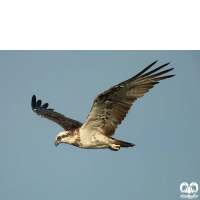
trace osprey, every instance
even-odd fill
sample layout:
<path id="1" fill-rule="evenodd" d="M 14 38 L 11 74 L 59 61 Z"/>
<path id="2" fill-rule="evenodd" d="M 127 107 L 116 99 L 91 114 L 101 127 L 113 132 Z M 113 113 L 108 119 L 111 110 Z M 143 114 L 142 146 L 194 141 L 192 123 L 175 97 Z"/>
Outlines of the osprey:
<path id="1" fill-rule="evenodd" d="M 145 72 L 154 65 L 158 61 L 155 61 L 139 73 L 133 77 L 127 80 L 112 87 L 106 91 L 96 96 L 91 110 L 84 124 L 78 121 L 68 118 L 61 114 L 54 111 L 54 109 L 47 109 L 48 103 L 42 104 L 41 100 L 36 101 L 36 97 L 37 96 L 33 95 L 32 100 L 32 110 L 37 114 L 42 117 L 46 118 L 55 122 L 64 128 L 65 131 L 58 134 L 55 141 L 55 146 L 57 146 L 61 143 L 67 143 L 81 148 L 92 149 L 103 149 L 107 148 L 111 150 L 116 151 L 120 149 L 120 147 L 131 147 L 135 146 L 134 144 L 116 139 L 111 137 L 115 134 L 115 131 L 117 127 L 122 121 L 125 118 L 133 103 L 138 98 L 143 97 L 146 92 L 147 92 L 157 84 L 162 80 L 173 77 L 175 75 L 160 76 L 174 69 L 173 68 L 162 71 L 157 73 L 153 73 L 161 69 L 169 64 L 169 62 L 149 72 Z"/>

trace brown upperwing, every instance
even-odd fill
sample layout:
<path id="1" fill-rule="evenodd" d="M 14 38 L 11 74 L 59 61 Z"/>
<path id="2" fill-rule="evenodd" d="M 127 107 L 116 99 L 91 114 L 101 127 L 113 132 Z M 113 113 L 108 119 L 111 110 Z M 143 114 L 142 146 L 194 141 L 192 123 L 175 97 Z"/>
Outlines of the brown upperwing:
<path id="1" fill-rule="evenodd" d="M 43 101 L 39 100 L 36 103 L 36 97 L 37 96 L 33 95 L 31 104 L 32 106 L 32 110 L 40 116 L 44 118 L 46 118 L 55 122 L 60 125 L 67 131 L 72 131 L 82 126 L 82 123 L 78 121 L 68 118 L 61 114 L 56 112 L 52 109 L 47 109 L 48 105 L 48 103 L 46 103 L 41 106 L 42 102 Z"/>

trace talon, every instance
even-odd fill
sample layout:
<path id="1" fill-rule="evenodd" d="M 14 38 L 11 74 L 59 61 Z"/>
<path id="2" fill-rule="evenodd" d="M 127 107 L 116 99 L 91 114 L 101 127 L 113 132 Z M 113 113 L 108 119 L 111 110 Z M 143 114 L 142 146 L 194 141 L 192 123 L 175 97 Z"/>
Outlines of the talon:
<path id="1" fill-rule="evenodd" d="M 111 149 L 115 150 L 119 150 L 120 149 L 120 145 L 112 144 L 110 144 Z"/>

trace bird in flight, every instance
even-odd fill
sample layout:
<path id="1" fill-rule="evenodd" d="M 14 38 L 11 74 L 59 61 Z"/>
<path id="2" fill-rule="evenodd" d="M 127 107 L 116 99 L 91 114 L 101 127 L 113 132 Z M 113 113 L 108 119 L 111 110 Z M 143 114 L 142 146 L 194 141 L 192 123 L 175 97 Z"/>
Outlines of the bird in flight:
<path id="1" fill-rule="evenodd" d="M 112 87 L 106 91 L 96 96 L 91 110 L 86 120 L 83 124 L 81 122 L 68 118 L 52 109 L 47 109 L 48 103 L 42 104 L 41 100 L 36 101 L 36 97 L 37 96 L 33 95 L 31 105 L 34 112 L 41 117 L 46 118 L 55 122 L 64 128 L 65 131 L 59 133 L 56 138 L 55 142 L 55 146 L 57 146 L 61 143 L 67 143 L 76 146 L 80 148 L 91 149 L 103 149 L 107 148 L 114 151 L 118 151 L 122 147 L 131 147 L 135 146 L 134 144 L 120 140 L 116 139 L 112 137 L 115 133 L 117 127 L 123 120 L 126 116 L 132 105 L 138 98 L 143 97 L 146 92 L 147 92 L 162 80 L 173 77 L 175 75 L 160 76 L 174 69 L 172 68 L 164 71 L 156 72 L 169 64 L 169 62 L 149 72 L 145 72 L 152 67 L 157 61 L 155 61 L 143 70 L 133 77 Z"/>

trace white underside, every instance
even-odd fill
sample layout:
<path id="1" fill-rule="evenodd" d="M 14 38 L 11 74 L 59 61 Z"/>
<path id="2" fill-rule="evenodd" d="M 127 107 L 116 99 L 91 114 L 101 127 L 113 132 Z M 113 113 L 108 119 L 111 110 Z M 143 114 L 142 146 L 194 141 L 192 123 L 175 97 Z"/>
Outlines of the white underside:
<path id="1" fill-rule="evenodd" d="M 106 136 L 100 133 L 85 133 L 85 132 L 80 130 L 81 148 L 87 148 L 100 149 L 107 148 L 111 145 L 109 145 L 109 140 L 109 139 L 111 139 Z"/>
<path id="2" fill-rule="evenodd" d="M 98 132 L 89 133 L 84 131 L 81 128 L 80 133 L 80 143 L 78 146 L 78 147 L 88 149 L 102 149 L 109 148 L 114 150 L 118 150 L 120 149 L 120 145 L 113 144 L 112 139 L 111 139 L 103 134 Z M 78 139 L 78 135 L 73 136 L 75 137 L 64 137 L 61 142 L 62 143 L 67 143 L 73 145 L 77 145 L 76 140 Z M 62 132 L 57 135 L 60 136 L 66 133 L 67 132 Z"/>

